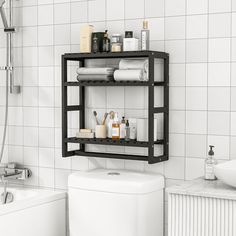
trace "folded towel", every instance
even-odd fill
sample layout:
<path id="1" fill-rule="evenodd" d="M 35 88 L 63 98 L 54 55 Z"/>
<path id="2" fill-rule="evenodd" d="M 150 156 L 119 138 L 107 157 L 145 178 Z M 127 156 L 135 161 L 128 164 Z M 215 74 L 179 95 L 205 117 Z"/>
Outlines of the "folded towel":
<path id="1" fill-rule="evenodd" d="M 82 67 L 77 69 L 77 74 L 82 75 L 113 75 L 114 73 L 115 68 L 88 68 Z"/>
<path id="2" fill-rule="evenodd" d="M 79 74 L 77 77 L 77 80 L 80 81 L 108 81 L 113 80 L 113 76 L 109 75 L 100 75 L 98 74 L 94 75 L 90 75 L 86 74 L 86 75 Z"/>
<path id="3" fill-rule="evenodd" d="M 123 70 L 128 69 L 143 69 L 145 73 L 149 74 L 148 73 L 149 67 L 148 59 L 121 59 L 119 63 L 119 69 Z"/>
<path id="4" fill-rule="evenodd" d="M 148 79 L 146 75 L 145 77 L 146 73 L 141 69 L 135 69 L 133 70 L 116 70 L 114 74 L 114 79 L 117 81 L 147 81 Z"/>

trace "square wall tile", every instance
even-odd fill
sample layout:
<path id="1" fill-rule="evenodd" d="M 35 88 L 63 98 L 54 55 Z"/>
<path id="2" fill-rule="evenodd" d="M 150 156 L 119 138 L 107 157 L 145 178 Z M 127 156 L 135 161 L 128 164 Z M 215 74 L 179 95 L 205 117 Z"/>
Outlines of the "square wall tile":
<path id="1" fill-rule="evenodd" d="M 230 37 L 231 33 L 231 15 L 229 12 L 228 14 L 224 13 L 225 14 L 210 14 L 209 17 L 209 36 L 210 38 L 223 37 Z"/>
<path id="2" fill-rule="evenodd" d="M 213 135 L 229 135 L 230 131 L 230 113 L 228 112 L 208 112 L 208 134 Z"/>
<path id="3" fill-rule="evenodd" d="M 177 17 L 169 17 L 165 18 L 165 39 L 169 40 L 170 39 L 184 39 L 185 37 L 185 18 L 184 16 L 181 16 Z"/>
<path id="4" fill-rule="evenodd" d="M 40 87 L 39 90 L 39 106 L 44 107 L 53 107 L 54 105 L 54 88 L 52 87 Z"/>
<path id="5" fill-rule="evenodd" d="M 24 147 L 23 150 L 24 161 L 24 165 L 33 166 L 38 166 L 38 147 Z"/>
<path id="6" fill-rule="evenodd" d="M 150 40 L 164 40 L 164 18 L 150 18 L 152 19 L 148 19 L 150 32 L 153 32 L 150 35 Z M 140 33 L 139 34 L 140 36 Z"/>
<path id="7" fill-rule="evenodd" d="M 204 0 L 197 0 L 199 1 L 193 0 L 187 0 L 187 14 L 191 15 L 194 14 L 206 14 L 208 11 L 208 1 Z"/>
<path id="8" fill-rule="evenodd" d="M 25 27 L 22 29 L 23 39 L 23 46 L 37 46 L 37 27 Z"/>
<path id="9" fill-rule="evenodd" d="M 55 126 L 54 121 L 54 109 L 52 108 L 39 108 L 39 126 L 42 127 L 53 127 Z"/>
<path id="10" fill-rule="evenodd" d="M 170 157 L 170 159 L 166 162 L 164 164 L 164 174 L 166 178 L 176 179 L 180 179 L 180 180 L 184 179 L 184 166 L 185 166 L 184 162 L 184 158 L 180 157 Z"/>
<path id="11" fill-rule="evenodd" d="M 144 18 L 144 0 L 126 0 L 125 3 L 125 18 L 127 19 L 131 19 Z M 133 10 L 134 8 L 135 6 L 135 11 Z"/>
<path id="12" fill-rule="evenodd" d="M 86 90 L 86 107 L 91 108 L 105 108 L 106 106 L 106 88 L 102 87 L 87 87 Z"/>
<path id="13" fill-rule="evenodd" d="M 230 39 L 228 38 L 219 38 L 217 39 L 209 39 L 209 44 L 208 58 L 209 62 L 226 62 L 230 61 Z"/>
<path id="14" fill-rule="evenodd" d="M 53 168 L 54 166 L 54 148 L 39 148 L 39 166 L 42 167 L 46 167 Z"/>
<path id="15" fill-rule="evenodd" d="M 185 131 L 185 111 L 170 111 L 169 126 L 170 124 L 170 133 L 184 133 Z"/>
<path id="16" fill-rule="evenodd" d="M 205 161 L 204 159 L 194 158 L 187 158 L 186 161 L 186 180 L 192 180 L 200 177 L 204 175 L 204 165 Z"/>
<path id="17" fill-rule="evenodd" d="M 231 130 L 230 134 L 234 136 L 236 136 L 236 112 L 231 112 Z"/>
<path id="18" fill-rule="evenodd" d="M 231 25 L 232 29 L 232 36 L 235 37 L 236 37 L 236 13 L 232 13 L 232 27 Z"/>
<path id="19" fill-rule="evenodd" d="M 24 47 L 23 50 L 23 60 L 22 62 L 24 67 L 29 67 L 38 66 L 38 51 L 37 47 Z"/>
<path id="20" fill-rule="evenodd" d="M 37 7 L 35 6 L 31 6 L 33 7 L 23 7 L 22 12 L 22 26 L 36 26 L 38 22 L 37 19 Z"/>
<path id="21" fill-rule="evenodd" d="M 188 39 L 201 38 L 207 38 L 208 30 L 208 20 L 207 15 L 194 15 L 190 16 L 187 16 L 186 21 L 186 27 L 187 29 L 186 36 Z"/>
<path id="22" fill-rule="evenodd" d="M 185 155 L 185 135 L 183 134 L 170 134 L 170 142 L 169 140 L 170 154 L 168 155 L 173 156 L 177 156 L 181 157 Z"/>
<path id="23" fill-rule="evenodd" d="M 38 45 L 40 46 L 44 46 L 53 45 L 54 32 L 52 24 L 51 26 L 39 26 L 38 29 Z"/>
<path id="24" fill-rule="evenodd" d="M 54 36 L 55 34 L 54 40 L 54 44 L 57 45 L 65 45 L 70 44 L 71 26 L 70 24 L 65 24 L 61 25 L 55 25 L 54 28 Z"/>
<path id="25" fill-rule="evenodd" d="M 223 0 L 225 1 L 217 0 L 209 0 L 209 13 L 225 12 L 227 12 L 231 11 L 231 0 Z"/>
<path id="26" fill-rule="evenodd" d="M 170 105 L 169 105 L 171 110 L 184 110 L 185 108 L 185 87 L 170 87 L 170 96 L 169 94 L 170 100 Z"/>
<path id="27" fill-rule="evenodd" d="M 53 24 L 53 18 L 54 14 L 53 14 L 54 12 L 53 5 L 42 5 L 38 6 L 38 25 L 49 25 Z"/>
<path id="28" fill-rule="evenodd" d="M 235 62 L 236 62 L 236 38 L 232 38 L 232 46 L 231 50 L 232 50 L 231 60 Z"/>
<path id="29" fill-rule="evenodd" d="M 38 145 L 38 128 L 36 127 L 24 127 L 24 146 L 33 147 L 37 147 Z"/>
<path id="30" fill-rule="evenodd" d="M 62 157 L 62 153 L 61 149 L 57 148 L 55 150 L 55 168 L 64 169 L 70 169 L 71 167 L 71 158 L 64 158 Z"/>
<path id="31" fill-rule="evenodd" d="M 119 3 L 115 0 L 110 0 L 105 4 L 107 4 L 106 8 L 107 12 L 106 11 L 107 19 L 108 20 L 115 20 L 124 19 L 125 7 L 125 2 L 124 0 L 120 0 Z"/>
<path id="32" fill-rule="evenodd" d="M 197 158 L 197 157 L 201 158 L 205 158 L 207 154 L 207 135 L 196 135 L 188 134 L 190 135 L 186 135 L 186 157 L 193 157 Z"/>
<path id="33" fill-rule="evenodd" d="M 70 3 L 65 3 L 61 4 L 55 4 L 54 7 L 54 23 L 57 24 L 65 24 L 70 23 Z"/>
<path id="34" fill-rule="evenodd" d="M 230 77 L 231 79 L 230 72 L 230 63 L 209 63 L 208 66 L 208 86 L 230 86 Z"/>
<path id="35" fill-rule="evenodd" d="M 24 67 L 23 70 L 22 75 L 23 73 L 23 80 L 22 82 L 24 87 L 26 86 L 30 86 L 34 87 L 38 86 L 38 72 L 37 67 Z"/>
<path id="36" fill-rule="evenodd" d="M 39 147 L 54 147 L 54 142 L 55 138 L 54 129 L 52 128 L 39 128 Z"/>
<path id="37" fill-rule="evenodd" d="M 186 133 L 191 134 L 206 134 L 207 132 L 207 112 L 203 111 L 187 111 L 186 114 Z"/>
<path id="38" fill-rule="evenodd" d="M 232 0 L 232 11 L 236 11 L 236 0 Z"/>
<path id="39" fill-rule="evenodd" d="M 165 4 L 165 0 L 148 0 L 146 1 L 145 2 L 145 17 L 160 17 L 164 16 L 165 8 L 164 10 Z"/>
<path id="40" fill-rule="evenodd" d="M 39 47 L 38 50 L 39 66 L 52 66 L 54 63 L 54 58 L 53 56 L 54 50 L 52 46 L 49 46 L 45 47 Z"/>
<path id="41" fill-rule="evenodd" d="M 231 137 L 230 142 L 230 159 L 236 159 L 236 137 Z"/>
<path id="42" fill-rule="evenodd" d="M 208 110 L 219 111 L 229 111 L 230 109 L 230 88 L 228 87 L 209 87 L 208 90 Z"/>
<path id="43" fill-rule="evenodd" d="M 40 67 L 38 68 L 39 86 L 42 87 L 49 87 L 54 86 L 54 71 L 53 67 Z"/>
<path id="44" fill-rule="evenodd" d="M 236 87 L 231 87 L 231 94 L 230 92 L 231 96 L 231 111 L 236 111 Z"/>
<path id="45" fill-rule="evenodd" d="M 121 109 L 125 107 L 124 95 L 125 89 L 124 87 L 108 87 L 107 90 L 107 100 L 106 102 L 108 110 L 109 108 L 113 109 L 115 108 L 119 108 Z"/>
<path id="46" fill-rule="evenodd" d="M 167 16 L 184 15 L 185 15 L 186 11 L 186 3 L 185 5 L 186 1 L 184 0 L 176 0 L 174 1 L 170 0 L 166 0 L 165 3 L 165 15 Z"/>
<path id="47" fill-rule="evenodd" d="M 24 88 L 23 97 L 23 106 L 32 106 L 30 107 L 38 106 L 38 88 L 36 87 L 26 87 Z"/>
<path id="48" fill-rule="evenodd" d="M 173 55 L 170 58 L 170 63 L 185 63 L 185 40 L 170 40 L 165 42 L 165 51 L 168 51 L 170 55 Z"/>
<path id="49" fill-rule="evenodd" d="M 87 12 L 88 6 L 88 1 L 81 1 L 77 2 L 71 2 L 71 23 L 75 23 L 86 22 L 88 21 L 88 10 Z"/>
<path id="50" fill-rule="evenodd" d="M 170 69 L 169 73 L 170 79 L 169 77 L 170 82 L 170 86 L 185 86 L 185 64 L 170 64 L 169 67 L 169 71 Z"/>
<path id="51" fill-rule="evenodd" d="M 105 0 L 98 0 L 94 1 L 88 1 L 88 6 L 89 18 L 89 22 L 98 21 L 105 21 L 105 14 L 106 16 L 105 11 L 106 7 Z"/>
<path id="52" fill-rule="evenodd" d="M 186 64 L 186 86 L 207 86 L 207 74 L 208 70 L 207 65 L 206 63 L 189 63 L 191 64 Z"/>
<path id="53" fill-rule="evenodd" d="M 193 39 L 191 40 L 187 40 L 186 45 L 186 61 L 189 62 L 194 63 L 203 62 L 207 62 L 207 39 Z"/>
<path id="54" fill-rule="evenodd" d="M 189 110 L 207 110 L 207 88 L 203 87 L 187 87 L 186 90 L 186 109 Z"/>
<path id="55" fill-rule="evenodd" d="M 64 190 L 68 189 L 68 178 L 71 173 L 71 171 L 67 170 L 56 169 L 55 172 L 55 188 L 60 189 L 64 189 Z"/>
<path id="56" fill-rule="evenodd" d="M 8 156 L 9 154 L 8 161 L 10 162 L 14 162 L 18 164 L 22 164 L 23 162 L 23 147 L 21 146 L 13 146 L 9 145 L 8 148 Z"/>

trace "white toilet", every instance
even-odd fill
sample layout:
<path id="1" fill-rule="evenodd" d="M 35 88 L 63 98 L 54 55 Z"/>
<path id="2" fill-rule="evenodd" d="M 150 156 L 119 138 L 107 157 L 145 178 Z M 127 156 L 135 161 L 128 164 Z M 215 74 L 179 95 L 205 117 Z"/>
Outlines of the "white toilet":
<path id="1" fill-rule="evenodd" d="M 162 236 L 164 221 L 163 216 L 164 196 L 163 192 L 164 186 L 164 179 L 161 175 L 140 173 L 121 170 L 110 170 L 99 169 L 87 172 L 75 173 L 69 176 L 69 222 L 70 236 Z"/>

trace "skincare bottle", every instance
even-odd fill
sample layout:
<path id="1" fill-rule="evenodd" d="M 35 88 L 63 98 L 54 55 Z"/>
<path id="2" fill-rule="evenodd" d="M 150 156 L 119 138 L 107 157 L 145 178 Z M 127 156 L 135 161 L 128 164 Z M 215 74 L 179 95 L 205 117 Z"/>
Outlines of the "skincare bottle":
<path id="1" fill-rule="evenodd" d="M 120 139 L 124 139 L 125 137 L 125 130 L 126 126 L 125 122 L 125 118 L 123 115 L 122 120 L 120 126 Z"/>
<path id="2" fill-rule="evenodd" d="M 127 119 L 126 123 L 125 132 L 125 140 L 128 141 L 130 140 L 130 131 L 129 122 Z"/>
<path id="3" fill-rule="evenodd" d="M 97 37 L 95 33 L 93 38 L 92 45 L 92 51 L 93 53 L 97 53 L 99 50 L 98 38 Z"/>
<path id="4" fill-rule="evenodd" d="M 108 32 L 107 34 L 108 31 L 106 30 L 104 35 L 103 44 L 103 52 L 109 52 L 110 50 L 110 40 L 108 36 Z"/>
<path id="5" fill-rule="evenodd" d="M 137 136 L 137 120 L 135 118 L 131 118 L 129 119 L 130 133 L 130 139 L 132 140 L 136 140 Z"/>
<path id="6" fill-rule="evenodd" d="M 118 117 L 118 113 L 116 111 L 114 118 L 114 120 L 112 126 L 112 139 L 115 140 L 119 140 L 120 138 L 120 126 Z"/>
<path id="7" fill-rule="evenodd" d="M 112 110 L 109 114 L 109 120 L 107 126 L 108 124 L 108 129 L 107 127 L 108 133 L 108 138 L 112 138 L 112 127 L 114 120 L 114 114 L 115 114 Z"/>
<path id="8" fill-rule="evenodd" d="M 205 180 L 216 180 L 216 177 L 214 173 L 214 167 L 217 163 L 217 161 L 214 157 L 214 152 L 213 150 L 214 146 L 210 145 L 210 149 L 208 153 L 208 156 L 205 161 Z"/>
<path id="9" fill-rule="evenodd" d="M 148 22 L 149 21 L 145 20 L 143 22 L 143 28 L 141 32 L 141 50 L 149 50 L 149 43 L 150 37 L 149 39 L 150 33 L 150 32 L 148 28 Z"/>

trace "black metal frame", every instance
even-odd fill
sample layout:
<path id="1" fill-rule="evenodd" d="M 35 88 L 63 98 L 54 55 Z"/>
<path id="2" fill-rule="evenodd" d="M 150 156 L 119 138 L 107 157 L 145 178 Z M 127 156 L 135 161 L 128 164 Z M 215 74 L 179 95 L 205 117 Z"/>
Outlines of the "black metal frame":
<path id="1" fill-rule="evenodd" d="M 108 158 L 133 160 L 148 161 L 149 164 L 165 161 L 169 159 L 169 53 L 150 51 L 137 51 L 135 52 L 102 53 L 91 54 L 83 53 L 62 54 L 62 156 L 67 157 L 76 155 L 81 156 Z M 149 125 L 148 130 L 149 141 L 147 142 L 130 141 L 106 139 L 81 139 L 73 137 L 71 138 L 68 137 L 68 111 L 80 111 L 80 128 L 85 128 L 85 86 L 144 86 L 148 87 L 149 96 L 148 99 L 148 121 Z M 145 82 L 134 82 L 130 81 L 124 82 L 108 81 L 95 81 L 73 82 L 68 82 L 67 77 L 68 61 L 79 61 L 83 67 L 86 59 L 129 58 L 137 58 L 139 57 L 147 57 L 149 60 L 149 81 Z M 124 146 L 143 147 L 148 148 L 148 156 L 122 154 L 106 153 L 88 152 L 84 149 L 86 144 L 115 145 Z M 154 113 L 164 113 L 164 136 L 163 140 L 154 141 Z M 164 82 L 154 82 L 154 73 L 155 59 L 164 59 Z M 79 86 L 79 105 L 68 106 L 68 86 Z M 155 86 L 164 86 L 164 107 L 154 107 L 154 90 Z M 154 156 L 154 145 L 163 145 L 163 155 L 158 156 Z M 80 144 L 80 150 L 68 151 L 68 143 L 76 143 Z"/>

